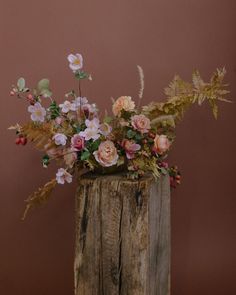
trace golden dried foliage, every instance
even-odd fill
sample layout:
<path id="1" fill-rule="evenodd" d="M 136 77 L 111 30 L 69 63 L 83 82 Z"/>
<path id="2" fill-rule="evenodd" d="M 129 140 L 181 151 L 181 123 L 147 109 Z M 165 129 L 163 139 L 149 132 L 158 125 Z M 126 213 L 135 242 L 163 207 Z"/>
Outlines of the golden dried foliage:
<path id="1" fill-rule="evenodd" d="M 230 102 L 229 100 L 225 99 L 225 95 L 229 93 L 229 91 L 225 89 L 227 85 L 222 82 L 226 72 L 224 68 L 222 69 L 218 69 L 212 76 L 209 83 L 203 81 L 198 71 L 195 71 L 192 76 L 192 83 L 189 83 L 183 80 L 178 76 L 175 76 L 173 80 L 165 90 L 165 93 L 167 97 L 167 102 L 152 102 L 146 106 L 143 107 L 143 112 L 152 120 L 156 120 L 158 117 L 163 116 L 170 115 L 174 118 L 175 122 L 183 118 L 184 113 L 192 104 L 197 103 L 200 105 L 205 101 L 208 101 L 209 105 L 211 106 L 214 117 L 217 118 L 218 110 L 217 101 L 223 101 Z"/>
<path id="2" fill-rule="evenodd" d="M 45 150 L 45 145 L 49 143 L 53 135 L 53 128 L 51 124 L 50 123 L 38 124 L 33 123 L 35 122 L 30 122 L 22 127 L 22 130 L 25 135 L 27 138 L 27 139 L 31 141 L 37 149 L 41 150 Z"/>
<path id="3" fill-rule="evenodd" d="M 43 204 L 48 201 L 49 198 L 51 194 L 57 183 L 55 178 L 45 184 L 44 186 L 39 188 L 39 189 L 29 196 L 29 198 L 25 201 L 27 204 L 25 210 L 23 214 L 22 220 L 24 220 L 26 217 L 29 211 L 30 210 L 35 207 Z"/>

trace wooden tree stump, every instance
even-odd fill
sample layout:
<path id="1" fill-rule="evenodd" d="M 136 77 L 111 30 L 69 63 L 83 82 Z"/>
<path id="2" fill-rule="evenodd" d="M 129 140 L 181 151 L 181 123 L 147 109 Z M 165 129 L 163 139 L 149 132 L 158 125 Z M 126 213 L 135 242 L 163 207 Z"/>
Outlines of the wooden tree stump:
<path id="1" fill-rule="evenodd" d="M 74 269 L 75 273 L 75 295 L 170 295 L 170 193 L 169 176 L 162 176 L 156 183 L 150 175 L 136 181 L 128 180 L 123 175 L 110 175 L 102 176 L 90 175 L 82 178 L 79 183 L 76 198 L 76 240 Z"/>

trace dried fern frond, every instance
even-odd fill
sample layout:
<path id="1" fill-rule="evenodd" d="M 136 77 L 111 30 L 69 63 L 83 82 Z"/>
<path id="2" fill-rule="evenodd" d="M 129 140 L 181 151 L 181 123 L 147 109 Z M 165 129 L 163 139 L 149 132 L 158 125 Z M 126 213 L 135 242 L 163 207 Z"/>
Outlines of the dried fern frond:
<path id="1" fill-rule="evenodd" d="M 14 130 L 18 132 L 19 133 L 23 132 L 22 131 L 22 126 L 21 125 L 17 123 L 18 124 L 13 125 L 9 127 L 8 126 L 8 130 Z"/>
<path id="2" fill-rule="evenodd" d="M 56 185 L 56 180 L 55 178 L 50 181 L 46 183 L 43 187 L 41 187 L 31 195 L 29 197 L 25 202 L 27 203 L 25 210 L 23 214 L 22 220 L 24 220 L 26 217 L 29 211 L 30 210 L 35 207 L 43 204 L 48 201 L 49 197 Z"/>
<path id="3" fill-rule="evenodd" d="M 165 89 L 165 93 L 167 97 L 167 102 L 153 102 L 148 105 L 143 107 L 143 112 L 152 120 L 160 116 L 165 115 L 172 115 L 177 121 L 183 118 L 184 112 L 188 109 L 191 104 L 197 103 L 200 105 L 207 100 L 212 109 L 213 114 L 215 118 L 217 118 L 218 108 L 217 101 L 223 101 L 230 102 L 229 100 L 225 99 L 225 95 L 230 92 L 225 88 L 229 85 L 223 84 L 223 79 L 226 72 L 224 68 L 222 69 L 218 69 L 212 76 L 209 83 L 204 82 L 201 77 L 198 71 L 195 71 L 192 76 L 192 83 L 186 82 L 176 75 L 170 85 Z"/>
<path id="4" fill-rule="evenodd" d="M 170 126 L 175 127 L 175 119 L 173 115 L 164 115 L 160 116 L 156 118 L 155 118 L 151 121 L 151 125 L 154 127 L 158 127 L 159 124 L 164 122 Z"/>
<path id="5" fill-rule="evenodd" d="M 36 148 L 40 150 L 44 150 L 45 146 L 49 142 L 53 135 L 53 129 L 51 124 L 50 123 L 40 124 L 36 124 L 32 122 L 30 122 L 22 127 L 22 130 L 25 136 L 34 144 Z"/>
<path id="6" fill-rule="evenodd" d="M 140 87 L 139 94 L 138 94 L 140 99 L 142 99 L 143 95 L 144 87 L 144 75 L 143 70 L 141 66 L 137 65 L 139 75 L 140 83 Z"/>

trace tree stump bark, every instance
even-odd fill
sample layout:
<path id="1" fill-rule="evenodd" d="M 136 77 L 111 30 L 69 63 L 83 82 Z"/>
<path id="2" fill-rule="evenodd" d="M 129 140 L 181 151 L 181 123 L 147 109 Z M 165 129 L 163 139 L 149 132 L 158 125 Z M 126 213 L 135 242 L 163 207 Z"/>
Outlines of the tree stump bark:
<path id="1" fill-rule="evenodd" d="M 127 180 L 123 175 L 108 175 L 104 176 L 88 175 L 80 179 L 76 197 L 76 240 L 74 269 L 75 273 L 75 295 L 170 295 L 170 193 L 169 176 L 163 176 L 156 183 L 151 176 L 146 176 L 137 181 Z"/>

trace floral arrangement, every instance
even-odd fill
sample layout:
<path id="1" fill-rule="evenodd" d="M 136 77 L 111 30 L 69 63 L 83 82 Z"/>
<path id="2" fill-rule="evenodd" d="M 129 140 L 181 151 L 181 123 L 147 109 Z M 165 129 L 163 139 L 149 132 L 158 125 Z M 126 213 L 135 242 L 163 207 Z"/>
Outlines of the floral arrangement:
<path id="1" fill-rule="evenodd" d="M 179 76 L 175 76 L 173 80 L 165 90 L 166 102 L 152 102 L 142 107 L 142 100 L 144 88 L 144 77 L 142 68 L 138 65 L 138 70 L 140 78 L 140 90 L 138 94 L 138 99 L 134 100 L 129 96 L 122 96 L 112 102 L 112 116 L 105 114 L 102 118 L 99 114 L 97 106 L 81 94 L 81 82 L 85 79 L 92 80 L 91 75 L 83 70 L 83 57 L 79 54 L 70 54 L 68 58 L 69 66 L 78 82 L 78 92 L 73 90 L 65 94 L 65 101 L 60 104 L 53 98 L 48 79 L 43 79 L 39 81 L 36 88 L 32 89 L 28 88 L 24 78 L 20 78 L 12 88 L 10 95 L 26 99 L 31 120 L 25 124 L 21 125 L 17 124 L 8 128 L 15 130 L 17 135 L 15 143 L 23 146 L 29 141 L 38 149 L 43 151 L 42 165 L 46 168 L 54 160 L 58 162 L 59 168 L 54 178 L 34 192 L 26 201 L 27 204 L 23 219 L 31 208 L 45 202 L 57 184 L 71 183 L 76 171 L 79 176 L 90 171 L 97 173 L 111 173 L 122 171 L 126 173 L 128 178 L 135 179 L 150 171 L 156 179 L 162 174 L 170 174 L 170 186 L 174 187 L 180 183 L 180 174 L 177 167 L 169 167 L 166 161 L 167 154 L 175 138 L 175 127 L 189 106 L 195 103 L 201 104 L 207 100 L 216 119 L 218 111 L 217 101 L 228 101 L 224 96 L 229 92 L 223 82 L 225 69 L 217 70 L 212 76 L 209 83 L 203 81 L 198 71 L 193 72 L 192 83 L 185 82 Z"/>

